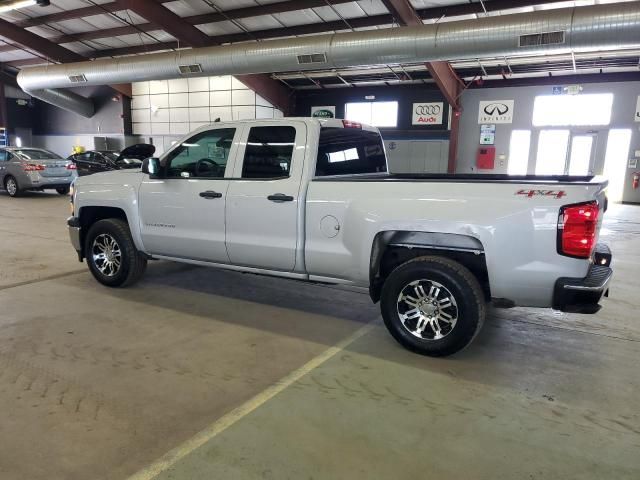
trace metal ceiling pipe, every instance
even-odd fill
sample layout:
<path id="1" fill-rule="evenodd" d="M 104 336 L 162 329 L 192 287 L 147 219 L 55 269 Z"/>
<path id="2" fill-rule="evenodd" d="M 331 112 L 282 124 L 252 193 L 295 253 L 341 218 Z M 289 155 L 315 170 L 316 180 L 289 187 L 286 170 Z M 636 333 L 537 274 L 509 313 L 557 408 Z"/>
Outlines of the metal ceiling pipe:
<path id="1" fill-rule="evenodd" d="M 23 88 L 24 91 L 33 97 L 68 111 L 82 116 L 86 118 L 91 118 L 95 113 L 95 107 L 92 100 L 71 91 L 63 89 L 47 89 L 49 88 L 28 91 Z"/>
<path id="2" fill-rule="evenodd" d="M 442 60 L 461 60 L 491 57 L 532 56 L 638 48 L 640 43 L 640 2 L 623 3 L 538 11 L 529 13 L 488 17 L 464 21 L 438 23 L 429 25 L 323 35 L 199 48 L 170 52 L 28 68 L 21 71 L 17 78 L 19 84 L 28 94 L 43 89 L 169 79 L 184 76 L 232 75 L 312 70 L 372 65 L 418 63 Z M 190 66 L 196 72 L 182 73 L 179 66 Z"/>

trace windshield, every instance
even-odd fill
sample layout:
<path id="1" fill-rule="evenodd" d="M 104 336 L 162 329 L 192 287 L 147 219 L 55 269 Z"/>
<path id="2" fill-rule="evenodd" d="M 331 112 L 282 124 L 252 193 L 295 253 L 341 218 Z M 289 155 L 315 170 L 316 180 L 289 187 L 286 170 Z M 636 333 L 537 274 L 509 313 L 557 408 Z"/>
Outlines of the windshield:
<path id="1" fill-rule="evenodd" d="M 62 158 L 60 156 L 52 152 L 44 150 L 36 149 L 22 149 L 18 150 L 13 150 L 13 153 L 24 159 L 29 160 L 39 160 L 58 159 Z"/>
<path id="2" fill-rule="evenodd" d="M 114 162 L 118 159 L 119 155 L 117 153 L 109 151 L 105 151 L 103 152 L 99 152 L 106 158 Z"/>

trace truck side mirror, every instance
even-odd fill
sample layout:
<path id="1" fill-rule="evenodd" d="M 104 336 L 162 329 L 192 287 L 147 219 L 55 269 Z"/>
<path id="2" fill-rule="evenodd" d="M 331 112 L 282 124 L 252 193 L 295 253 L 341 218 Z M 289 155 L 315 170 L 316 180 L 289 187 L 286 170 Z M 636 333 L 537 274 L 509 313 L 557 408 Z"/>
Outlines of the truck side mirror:
<path id="1" fill-rule="evenodd" d="M 142 172 L 148 174 L 151 178 L 155 178 L 159 177 L 160 172 L 161 168 L 160 161 L 157 157 L 151 157 L 143 160 L 142 166 L 141 168 Z"/>

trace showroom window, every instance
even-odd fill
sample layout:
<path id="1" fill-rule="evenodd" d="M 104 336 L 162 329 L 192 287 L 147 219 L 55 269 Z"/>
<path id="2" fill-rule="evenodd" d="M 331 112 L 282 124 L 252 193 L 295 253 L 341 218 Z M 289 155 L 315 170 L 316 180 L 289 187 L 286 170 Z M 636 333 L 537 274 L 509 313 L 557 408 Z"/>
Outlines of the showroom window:
<path id="1" fill-rule="evenodd" d="M 526 175 L 527 173 L 530 148 L 531 134 L 531 130 L 513 130 L 511 135 L 509 155 L 508 166 L 508 175 Z"/>
<path id="2" fill-rule="evenodd" d="M 567 126 L 580 126 L 609 125 L 611 121 L 612 108 L 614 95 L 610 93 L 604 94 L 564 95 L 549 95 L 537 96 L 535 99 L 533 115 L 533 125 L 540 127 Z"/>
<path id="3" fill-rule="evenodd" d="M 345 119 L 377 127 L 396 127 L 398 115 L 398 101 L 391 101 L 389 102 L 361 102 L 347 103 L 345 106 Z"/>

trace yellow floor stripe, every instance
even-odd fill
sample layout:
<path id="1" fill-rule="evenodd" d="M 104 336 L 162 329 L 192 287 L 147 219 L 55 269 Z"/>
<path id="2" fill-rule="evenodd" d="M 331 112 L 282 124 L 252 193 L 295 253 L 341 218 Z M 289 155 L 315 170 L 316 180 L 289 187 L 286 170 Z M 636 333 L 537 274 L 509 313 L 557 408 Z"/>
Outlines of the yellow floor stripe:
<path id="1" fill-rule="evenodd" d="M 370 332 L 375 326 L 371 323 L 364 326 L 334 346 L 326 350 L 246 402 L 220 418 L 203 430 L 182 444 L 168 452 L 153 463 L 130 477 L 129 480 L 151 480 L 174 465 L 195 450 L 199 448 L 275 396 L 340 352 L 356 340 Z"/>

